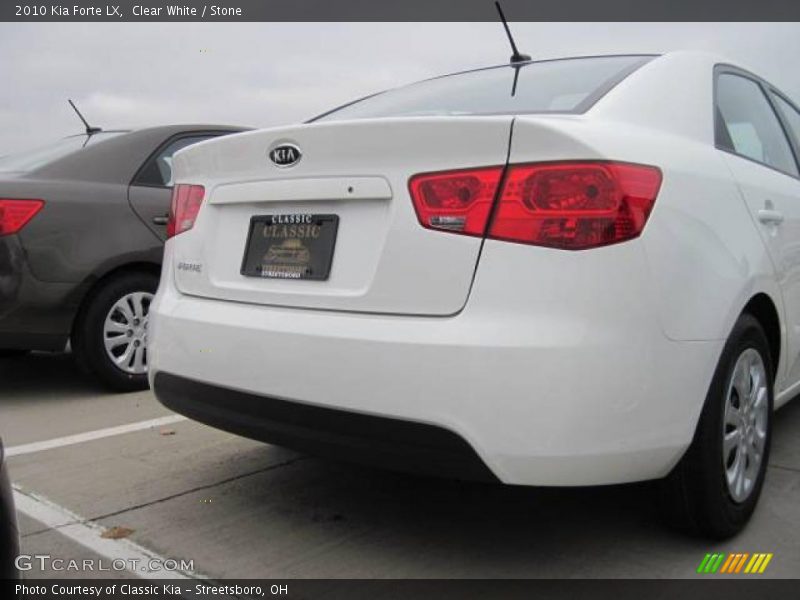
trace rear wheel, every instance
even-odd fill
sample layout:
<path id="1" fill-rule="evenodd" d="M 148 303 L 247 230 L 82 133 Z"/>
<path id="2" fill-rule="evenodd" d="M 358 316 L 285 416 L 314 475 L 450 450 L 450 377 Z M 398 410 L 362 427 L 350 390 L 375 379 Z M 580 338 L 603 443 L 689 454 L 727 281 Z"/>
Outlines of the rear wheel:
<path id="1" fill-rule="evenodd" d="M 748 522 L 758 501 L 764 481 L 770 450 L 773 400 L 773 367 L 766 336 L 760 322 L 746 313 L 738 320 L 724 349 L 711 384 L 695 437 L 685 456 L 666 480 L 666 508 L 675 523 L 712 538 L 723 539 L 738 533 Z"/>
<path id="2" fill-rule="evenodd" d="M 149 308 L 158 284 L 158 279 L 155 275 L 144 272 L 129 272 L 115 277 L 104 284 L 90 298 L 76 325 L 73 337 L 73 350 L 80 364 L 104 383 L 116 391 L 131 391 L 144 389 L 148 386 L 147 375 L 147 331 L 149 316 Z"/>

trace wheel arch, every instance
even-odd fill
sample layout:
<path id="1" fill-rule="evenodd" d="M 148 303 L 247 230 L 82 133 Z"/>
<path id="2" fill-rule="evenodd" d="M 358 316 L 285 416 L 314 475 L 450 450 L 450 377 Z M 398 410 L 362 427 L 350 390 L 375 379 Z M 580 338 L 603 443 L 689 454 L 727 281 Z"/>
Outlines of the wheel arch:
<path id="1" fill-rule="evenodd" d="M 783 348 L 786 338 L 782 323 L 781 316 L 782 305 L 780 299 L 775 297 L 780 293 L 776 288 L 773 293 L 765 290 L 770 284 L 764 286 L 753 288 L 732 307 L 726 322 L 723 339 L 727 342 L 741 315 L 748 314 L 757 319 L 764 329 L 769 345 L 774 379 L 777 380 L 781 372 L 781 360 L 784 355 Z M 692 440 L 695 438 L 703 409 L 708 399 L 704 396 L 698 406 L 697 412 L 692 419 Z M 710 367 L 705 390 L 710 387 L 720 359 L 721 353 Z M 725 343 L 720 345 L 720 353 L 724 351 Z"/>
<path id="2" fill-rule="evenodd" d="M 773 377 L 778 378 L 780 362 L 783 355 L 782 348 L 784 338 L 779 313 L 776 304 L 769 295 L 763 292 L 759 292 L 751 297 L 739 314 L 749 314 L 758 320 L 763 328 L 768 340 L 773 370 Z"/>
<path id="3" fill-rule="evenodd" d="M 116 265 L 108 269 L 100 275 L 94 274 L 88 278 L 84 285 L 84 291 L 70 329 L 70 338 L 74 337 L 76 329 L 80 324 L 87 307 L 96 293 L 110 281 L 124 274 L 135 272 L 143 272 L 151 274 L 156 277 L 160 277 L 161 267 L 160 263 L 144 260 L 139 260 Z"/>

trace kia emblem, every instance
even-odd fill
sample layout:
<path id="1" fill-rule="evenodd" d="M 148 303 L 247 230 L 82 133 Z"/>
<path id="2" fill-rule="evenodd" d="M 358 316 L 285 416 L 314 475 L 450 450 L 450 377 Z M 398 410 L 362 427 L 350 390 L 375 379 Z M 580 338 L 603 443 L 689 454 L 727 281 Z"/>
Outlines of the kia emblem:
<path id="1" fill-rule="evenodd" d="M 268 156 L 275 165 L 282 168 L 290 167 L 298 163 L 302 157 L 302 153 L 299 147 L 290 143 L 282 143 L 269 150 Z"/>

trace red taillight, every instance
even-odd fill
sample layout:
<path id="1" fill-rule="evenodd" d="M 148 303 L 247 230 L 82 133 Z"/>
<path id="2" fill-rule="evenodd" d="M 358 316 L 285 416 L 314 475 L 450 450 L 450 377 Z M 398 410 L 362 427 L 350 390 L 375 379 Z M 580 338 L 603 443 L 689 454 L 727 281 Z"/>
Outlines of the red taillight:
<path id="1" fill-rule="evenodd" d="M 36 199 L 4 199 L 0 198 L 0 236 L 17 233 L 41 210 L 44 205 L 44 201 Z"/>
<path id="2" fill-rule="evenodd" d="M 412 177 L 409 183 L 411 194 L 420 223 L 427 228 L 487 237 L 494 239 L 563 249 L 578 250 L 613 244 L 640 236 L 653 206 L 662 181 L 661 170 L 650 166 L 602 161 L 509 165 L 503 179 L 503 167 L 495 167 L 424 174 Z M 496 205 L 491 211 L 501 178 L 503 183 Z"/>
<path id="3" fill-rule="evenodd" d="M 415 175 L 409 182 L 410 192 L 419 221 L 423 227 L 483 237 L 491 209 L 503 171 L 502 167 L 485 168 Z"/>
<path id="4" fill-rule="evenodd" d="M 507 174 L 488 234 L 489 238 L 564 249 L 578 250 L 613 244 L 634 238 L 640 235 L 652 209 L 661 183 L 661 171 L 655 167 L 611 162 L 567 162 L 509 166 Z"/>
<path id="5" fill-rule="evenodd" d="M 204 196 L 204 187 L 199 185 L 179 184 L 173 188 L 171 205 L 167 229 L 167 237 L 170 238 L 186 231 L 192 228 L 198 213 L 201 207 Z"/>

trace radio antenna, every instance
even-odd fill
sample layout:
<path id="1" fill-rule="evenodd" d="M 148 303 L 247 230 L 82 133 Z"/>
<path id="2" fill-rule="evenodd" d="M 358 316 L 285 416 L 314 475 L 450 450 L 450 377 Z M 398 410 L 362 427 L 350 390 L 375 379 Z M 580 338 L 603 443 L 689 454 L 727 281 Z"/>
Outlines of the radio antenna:
<path id="1" fill-rule="evenodd" d="M 98 127 L 92 127 L 87 121 L 81 113 L 75 104 L 71 99 L 68 99 L 68 102 L 77 115 L 80 119 L 84 125 L 87 136 L 91 136 L 97 133 L 102 132 L 102 129 Z"/>
<path id="2" fill-rule="evenodd" d="M 531 57 L 528 55 L 520 53 L 516 45 L 500 3 L 496 1 L 495 4 L 506 33 L 513 52 L 512 56 L 510 58 L 510 63 L 515 64 L 530 61 Z"/>

